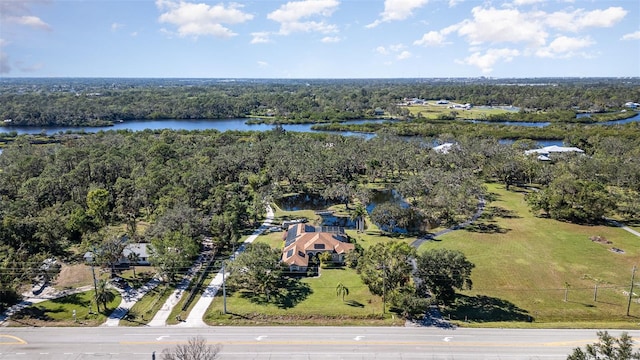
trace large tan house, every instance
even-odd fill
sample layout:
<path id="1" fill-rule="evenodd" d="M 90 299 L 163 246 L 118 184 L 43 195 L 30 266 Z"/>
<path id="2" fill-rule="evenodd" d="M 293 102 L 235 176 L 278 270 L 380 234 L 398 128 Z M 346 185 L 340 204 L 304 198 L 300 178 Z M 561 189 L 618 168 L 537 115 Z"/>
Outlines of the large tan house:
<path id="1" fill-rule="evenodd" d="M 291 272 L 306 272 L 309 264 L 309 259 L 325 252 L 331 253 L 333 262 L 338 263 L 344 263 L 345 254 L 355 249 L 355 244 L 349 243 L 343 228 L 322 226 L 318 227 L 302 223 L 290 225 L 284 236 L 285 245 L 283 250 L 282 261 L 288 265 Z"/>

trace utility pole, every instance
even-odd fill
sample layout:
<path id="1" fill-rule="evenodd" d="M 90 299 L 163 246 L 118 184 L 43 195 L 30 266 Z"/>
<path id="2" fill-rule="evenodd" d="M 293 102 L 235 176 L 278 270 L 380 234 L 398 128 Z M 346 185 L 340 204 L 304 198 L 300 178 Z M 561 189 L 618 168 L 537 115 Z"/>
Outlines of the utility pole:
<path id="1" fill-rule="evenodd" d="M 97 255 L 96 254 L 95 247 L 92 248 L 93 251 L 91 261 L 91 267 L 93 280 L 95 295 L 97 300 L 98 289 L 97 291 L 97 282 L 94 268 L 95 260 Z M 97 310 L 99 313 L 99 307 L 98 302 L 96 299 L 96 303 Z"/>
<path id="2" fill-rule="evenodd" d="M 225 262 L 223 262 L 222 265 L 222 279 L 223 299 L 223 313 L 226 314 L 227 314 L 226 302 L 226 295 L 225 276 L 225 270 L 226 272 L 225 266 Z"/>
<path id="3" fill-rule="evenodd" d="M 630 311 L 630 307 L 633 293 L 634 283 L 635 274 L 637 269 L 638 268 L 634 265 L 632 270 L 632 274 L 630 290 L 628 299 L 628 303 L 626 315 L 629 316 Z"/>
<path id="4" fill-rule="evenodd" d="M 382 267 L 383 273 L 383 279 L 382 277 L 383 283 L 383 297 L 382 295 L 383 303 L 383 316 L 386 312 L 386 264 L 382 264 L 381 269 Z"/>

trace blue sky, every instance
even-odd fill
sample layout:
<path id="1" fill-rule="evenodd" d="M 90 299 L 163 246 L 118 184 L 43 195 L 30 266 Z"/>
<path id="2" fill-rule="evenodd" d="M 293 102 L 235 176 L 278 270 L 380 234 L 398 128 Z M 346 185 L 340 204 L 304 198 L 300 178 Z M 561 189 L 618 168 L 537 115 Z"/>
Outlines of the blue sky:
<path id="1" fill-rule="evenodd" d="M 520 0 L 500 1 L 460 0 L 314 0 L 280 1 L 260 0 L 227 2 L 196 0 L 0 0 L 0 77 L 200 77 L 223 78 L 370 78 L 445 77 L 545 77 L 640 76 L 640 0 Z"/>

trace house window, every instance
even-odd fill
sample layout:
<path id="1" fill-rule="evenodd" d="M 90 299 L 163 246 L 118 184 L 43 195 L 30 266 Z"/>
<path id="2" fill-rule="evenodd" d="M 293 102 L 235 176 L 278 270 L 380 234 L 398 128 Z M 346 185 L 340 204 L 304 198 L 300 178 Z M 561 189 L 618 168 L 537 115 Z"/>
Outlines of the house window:
<path id="1" fill-rule="evenodd" d="M 298 251 L 298 254 L 299 256 L 304 258 L 305 257 L 305 253 L 301 251 Z"/>
<path id="2" fill-rule="evenodd" d="M 292 256 L 293 254 L 293 249 L 289 249 L 291 250 L 288 250 L 286 257 L 287 255 L 287 259 L 288 258 Z"/>
<path id="3" fill-rule="evenodd" d="M 321 250 L 325 249 L 325 244 L 314 244 L 314 249 Z"/>

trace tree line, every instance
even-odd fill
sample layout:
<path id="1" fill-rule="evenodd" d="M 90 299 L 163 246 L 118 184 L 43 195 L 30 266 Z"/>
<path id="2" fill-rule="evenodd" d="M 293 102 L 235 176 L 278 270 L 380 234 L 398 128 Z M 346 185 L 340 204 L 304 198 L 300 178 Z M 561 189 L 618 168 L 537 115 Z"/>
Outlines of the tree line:
<path id="1" fill-rule="evenodd" d="M 454 80 L 420 79 L 304 80 L 274 80 L 225 82 L 189 80 L 181 81 L 157 79 L 62 79 L 58 80 L 4 79 L 0 91 L 0 120 L 12 120 L 4 125 L 31 126 L 81 126 L 104 125 L 115 121 L 139 119 L 206 119 L 256 117 L 266 117 L 285 122 L 328 122 L 373 117 L 377 108 L 394 117 L 409 117 L 408 109 L 400 105 L 406 98 L 444 99 L 479 105 L 512 105 L 524 109 L 521 120 L 530 118 L 538 111 L 574 114 L 576 109 L 595 112 L 621 110 L 626 102 L 640 100 L 640 87 L 636 79 L 562 79 L 496 80 L 486 79 Z"/>

